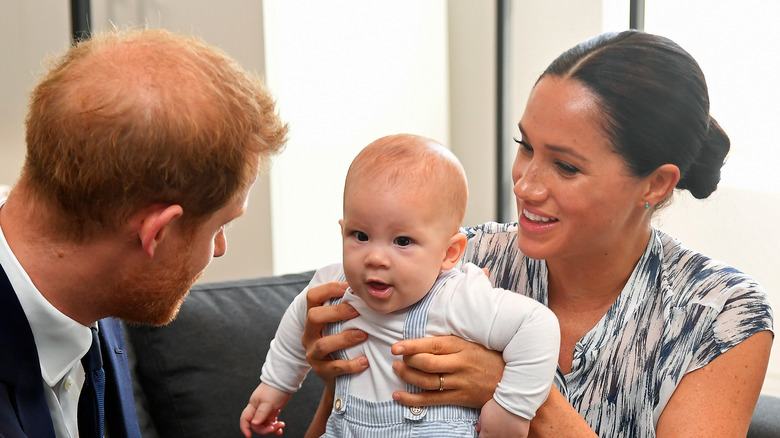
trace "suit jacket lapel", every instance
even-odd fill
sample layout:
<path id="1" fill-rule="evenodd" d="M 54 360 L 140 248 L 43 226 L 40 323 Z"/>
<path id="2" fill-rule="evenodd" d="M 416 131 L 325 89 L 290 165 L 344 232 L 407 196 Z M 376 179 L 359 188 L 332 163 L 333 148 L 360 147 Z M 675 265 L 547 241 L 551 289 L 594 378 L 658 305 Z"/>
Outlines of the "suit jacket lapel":
<path id="1" fill-rule="evenodd" d="M 26 317 L 15 293 L 4 271 L 0 265 L 0 357 L 15 359 L 0 361 L 0 382 L 8 388 L 7 394 L 9 405 L 6 405 L 6 400 L 0 400 L 0 409 L 13 406 L 18 420 L 17 424 L 0 424 L 2 428 L 21 428 L 26 436 L 46 438 L 55 436 L 51 417 L 42 387 L 42 379 L 39 360 L 32 332 Z M 13 436 L 14 429 L 8 435 Z M 3 415 L 6 419 L 11 417 Z"/>
<path id="2" fill-rule="evenodd" d="M 0 392 L 0 410 L 14 410 L 14 416 L 0 411 L 0 431 L 8 437 L 25 436 L 40 438 L 54 438 L 55 434 L 49 410 L 42 387 L 42 377 L 33 335 L 20 303 L 4 271 L 0 265 L 0 357 L 15 359 L 0 361 Z M 134 396 L 122 328 L 120 322 L 113 318 L 107 318 L 99 322 L 106 378 L 106 391 L 105 410 L 110 436 L 118 438 L 141 438 L 135 409 Z"/>
<path id="3" fill-rule="evenodd" d="M 101 346 L 106 376 L 105 410 L 106 420 L 106 427 L 111 437 L 128 438 L 141 438 L 135 407 L 133 387 L 130 374 L 125 342 L 120 321 L 114 318 L 105 318 L 99 322 L 99 332 L 101 339 Z"/>

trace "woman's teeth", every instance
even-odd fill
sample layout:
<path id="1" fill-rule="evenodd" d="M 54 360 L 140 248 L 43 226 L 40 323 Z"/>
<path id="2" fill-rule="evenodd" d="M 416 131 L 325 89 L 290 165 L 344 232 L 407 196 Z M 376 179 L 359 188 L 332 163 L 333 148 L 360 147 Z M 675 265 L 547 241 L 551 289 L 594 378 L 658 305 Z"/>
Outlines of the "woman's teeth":
<path id="1" fill-rule="evenodd" d="M 542 222 L 548 222 L 552 220 L 554 220 L 553 219 L 549 217 L 545 217 L 531 213 L 526 210 L 523 210 L 523 215 L 527 218 L 533 221 Z"/>

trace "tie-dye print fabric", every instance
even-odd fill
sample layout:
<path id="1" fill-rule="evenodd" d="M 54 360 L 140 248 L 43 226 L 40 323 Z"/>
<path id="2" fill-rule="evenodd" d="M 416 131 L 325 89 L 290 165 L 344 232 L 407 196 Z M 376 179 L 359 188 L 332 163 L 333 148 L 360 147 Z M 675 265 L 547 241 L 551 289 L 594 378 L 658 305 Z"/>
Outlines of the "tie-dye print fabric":
<path id="1" fill-rule="evenodd" d="M 772 329 L 773 315 L 766 293 L 755 280 L 731 267 L 685 248 L 671 236 L 654 229 L 647 247 L 620 296 L 597 325 L 579 341 L 575 349 L 571 374 L 559 377 L 556 385 L 600 437 L 655 437 L 655 424 L 683 375 L 705 365 L 730 348 L 757 332 Z M 547 269 L 545 261 L 526 258 L 516 247 L 517 224 L 489 223 L 464 229 L 470 240 L 463 260 L 488 269 L 494 285 L 521 293 L 547 305 Z"/>

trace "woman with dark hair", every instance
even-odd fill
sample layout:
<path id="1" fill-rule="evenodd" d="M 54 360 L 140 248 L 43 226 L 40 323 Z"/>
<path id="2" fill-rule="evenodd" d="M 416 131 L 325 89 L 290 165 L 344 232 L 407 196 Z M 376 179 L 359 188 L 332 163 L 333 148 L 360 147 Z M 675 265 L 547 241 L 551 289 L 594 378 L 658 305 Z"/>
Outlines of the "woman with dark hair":
<path id="1" fill-rule="evenodd" d="M 532 297 L 547 305 L 560 320 L 561 336 L 558 377 L 548 399 L 531 422 L 531 435 L 552 437 L 573 436 L 628 437 L 745 436 L 766 371 L 772 340 L 772 312 L 765 291 L 751 277 L 683 246 L 679 241 L 652 226 L 651 218 L 671 197 L 674 189 L 689 190 L 695 198 L 706 198 L 716 189 L 729 147 L 728 137 L 709 113 L 709 99 L 704 76 L 695 60 L 670 39 L 637 31 L 602 35 L 578 45 L 559 56 L 537 80 L 519 124 L 518 150 L 512 171 L 518 211 L 517 224 L 490 223 L 464 230 L 470 238 L 464 260 L 486 268 L 494 285 Z M 393 347 L 393 353 L 404 356 L 393 367 L 404 380 L 428 391 L 417 393 L 397 392 L 394 398 L 405 405 L 457 404 L 480 407 L 491 395 L 504 367 L 499 355 L 452 336 L 402 341 Z M 333 283 L 309 291 L 310 311 L 304 341 L 312 367 L 327 383 L 344 372 L 358 372 L 369 366 L 359 358 L 348 362 L 329 359 L 329 352 L 361 342 L 365 335 L 359 332 L 321 337 L 323 324 L 354 316 L 354 310 L 344 306 L 316 306 L 343 291 L 341 284 Z M 325 394 L 321 408 L 330 411 L 331 398 Z M 309 432 L 318 432 L 320 415 Z"/>

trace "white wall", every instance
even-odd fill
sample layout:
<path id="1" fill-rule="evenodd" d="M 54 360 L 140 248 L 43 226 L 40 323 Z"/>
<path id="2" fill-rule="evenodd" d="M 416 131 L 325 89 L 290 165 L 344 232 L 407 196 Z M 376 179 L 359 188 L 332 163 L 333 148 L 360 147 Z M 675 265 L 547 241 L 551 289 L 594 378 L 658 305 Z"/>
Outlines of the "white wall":
<path id="1" fill-rule="evenodd" d="M 70 10 L 68 1 L 32 0 L 2 0 L 0 4 L 0 60 L 0 111 L 0 185 L 14 183 L 18 177 L 24 156 L 24 121 L 29 93 L 44 69 L 44 60 L 65 51 L 70 43 Z M 101 30 L 111 26 L 146 26 L 195 35 L 224 50 L 248 70 L 262 75 L 264 68 L 262 4 L 255 0 L 226 0 L 215 6 L 215 2 L 203 0 L 169 0 L 165 1 L 131 0 L 92 0 L 92 22 L 94 30 Z M 232 224 L 228 232 L 228 254 L 214 261 L 207 269 L 201 282 L 272 274 L 269 196 L 269 184 L 266 176 L 259 179 L 250 193 L 249 206 L 246 214 Z"/>
<path id="2" fill-rule="evenodd" d="M 290 140 L 285 152 L 275 163 L 271 172 L 273 231 L 274 272 L 283 273 L 315 268 L 341 260 L 341 242 L 338 221 L 341 217 L 343 181 L 347 168 L 358 151 L 375 139 L 388 134 L 407 132 L 433 137 L 446 144 L 449 140 L 447 30 L 446 2 L 409 0 L 386 2 L 266 0 L 264 4 L 267 51 L 266 65 L 270 89 L 277 97 L 282 117 L 290 123 Z"/>
<path id="3" fill-rule="evenodd" d="M 780 86 L 777 82 L 777 73 L 780 69 L 780 28 L 776 25 L 780 17 L 780 2 L 775 0 L 742 0 L 736 8 L 731 0 L 654 0 L 646 5 L 646 30 L 671 37 L 695 58 L 706 75 L 710 96 L 711 112 L 732 139 L 729 160 L 723 170 L 723 180 L 726 184 L 750 189 L 780 193 L 780 178 L 776 170 L 780 157 L 776 139 L 776 129 L 778 116 L 777 103 L 780 99 Z"/>
<path id="4" fill-rule="evenodd" d="M 35 83 L 36 76 L 43 70 L 44 59 L 66 48 L 69 43 L 70 21 L 63 19 L 69 12 L 68 2 L 53 2 L 41 0 L 2 0 L 0 4 L 0 49 L 0 93 L 0 184 L 12 185 L 18 177 L 24 158 L 24 120 L 29 92 Z"/>
<path id="5" fill-rule="evenodd" d="M 450 145 L 453 152 L 461 161 L 467 175 L 469 187 L 469 202 L 463 224 L 477 224 L 496 220 L 496 154 L 495 150 L 496 132 L 496 53 L 497 11 L 495 2 L 467 0 L 449 0 L 448 11 L 450 102 L 449 112 L 450 122 Z"/>

